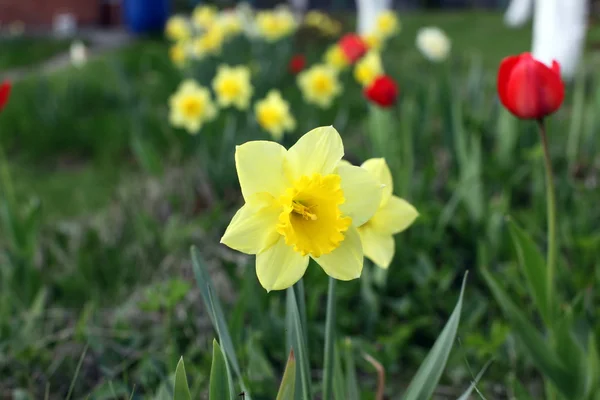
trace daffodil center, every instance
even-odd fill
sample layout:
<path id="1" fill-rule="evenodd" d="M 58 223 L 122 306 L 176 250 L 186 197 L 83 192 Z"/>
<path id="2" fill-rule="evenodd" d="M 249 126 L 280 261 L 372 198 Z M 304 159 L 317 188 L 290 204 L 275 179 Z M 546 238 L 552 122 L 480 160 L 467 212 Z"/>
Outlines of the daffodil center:
<path id="1" fill-rule="evenodd" d="M 352 222 L 350 217 L 343 216 L 339 206 L 345 202 L 344 195 L 340 185 L 341 181 L 340 175 L 334 174 L 322 175 L 317 173 L 309 176 L 303 176 L 292 185 L 278 200 L 282 208 L 277 228 L 277 232 L 284 236 L 286 243 L 304 256 L 309 255 L 316 257 L 327 254 L 336 249 L 345 238 L 344 234 Z"/>
<path id="2" fill-rule="evenodd" d="M 202 99 L 195 97 L 190 96 L 185 98 L 182 102 L 182 111 L 185 116 L 189 118 L 194 118 L 199 116 L 203 113 L 204 107 L 204 103 Z"/>
<path id="3" fill-rule="evenodd" d="M 258 119 L 261 125 L 266 127 L 270 127 L 278 125 L 281 120 L 281 115 L 276 108 L 272 107 L 265 107 L 260 109 L 258 113 Z"/>
<path id="4" fill-rule="evenodd" d="M 222 82 L 220 89 L 221 94 L 226 97 L 230 98 L 234 98 L 239 96 L 241 91 L 240 86 L 236 80 L 232 79 L 227 79 Z"/>
<path id="5" fill-rule="evenodd" d="M 321 94 L 328 94 L 332 89 L 332 84 L 331 79 L 325 75 L 320 74 L 315 77 L 313 83 L 315 91 L 316 91 Z"/>

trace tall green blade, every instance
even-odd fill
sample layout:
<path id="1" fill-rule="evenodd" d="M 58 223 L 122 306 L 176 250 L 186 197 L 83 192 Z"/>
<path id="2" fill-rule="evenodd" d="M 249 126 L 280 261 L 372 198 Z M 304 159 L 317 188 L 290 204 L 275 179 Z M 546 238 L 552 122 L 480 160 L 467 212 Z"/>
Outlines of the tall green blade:
<path id="1" fill-rule="evenodd" d="M 513 220 L 509 220 L 508 224 L 510 234 L 516 249 L 518 259 L 523 271 L 534 301 L 542 317 L 548 325 L 550 322 L 550 305 L 547 300 L 547 277 L 545 260 L 537 247 L 533 241 Z"/>
<path id="2" fill-rule="evenodd" d="M 449 355 L 454 343 L 460 319 L 464 291 L 467 279 L 467 274 L 465 274 L 462 285 L 458 301 L 446 325 L 416 374 L 413 378 L 403 398 L 406 400 L 422 400 L 430 398 L 435 390 L 446 365 Z"/>
<path id="3" fill-rule="evenodd" d="M 211 366 L 209 386 L 209 400 L 229 400 L 233 399 L 230 389 L 230 378 L 226 360 L 224 354 L 217 341 L 213 339 L 213 357 Z"/>
<path id="4" fill-rule="evenodd" d="M 181 357 L 177 365 L 175 376 L 174 393 L 173 400 L 191 400 L 191 395 L 189 389 L 183 358 Z"/>
<path id="5" fill-rule="evenodd" d="M 295 398 L 296 369 L 296 362 L 293 350 L 291 350 L 288 359 L 284 373 L 276 399 L 277 400 L 294 400 Z"/>

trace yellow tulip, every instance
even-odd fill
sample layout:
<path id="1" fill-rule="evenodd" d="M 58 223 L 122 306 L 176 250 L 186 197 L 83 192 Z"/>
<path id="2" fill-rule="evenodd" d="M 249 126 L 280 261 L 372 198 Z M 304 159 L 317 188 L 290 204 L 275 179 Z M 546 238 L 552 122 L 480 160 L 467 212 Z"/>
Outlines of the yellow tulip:
<path id="1" fill-rule="evenodd" d="M 310 258 L 314 259 L 329 276 L 339 280 L 351 280 L 360 277 L 363 265 L 363 251 L 357 227 L 363 224 L 373 216 L 380 203 L 382 189 L 368 171 L 363 168 L 338 164 L 344 154 L 342 139 L 335 129 L 331 126 L 314 129 L 303 136 L 288 150 L 277 143 L 266 141 L 252 141 L 237 147 L 235 157 L 236 167 L 245 204 L 234 216 L 220 241 L 232 249 L 256 256 L 256 271 L 260 283 L 267 291 L 284 289 L 293 285 L 305 274 Z"/>
<path id="2" fill-rule="evenodd" d="M 393 182 L 391 173 L 387 164 L 383 158 L 374 158 L 364 162 L 361 167 L 369 172 L 374 179 L 384 186 L 380 204 L 375 214 L 365 223 L 358 228 L 362 243 L 365 256 L 382 268 L 388 268 L 393 258 L 395 251 L 395 243 L 392 235 L 402 232 L 412 224 L 419 215 L 416 209 L 405 200 L 393 195 Z"/>
<path id="3" fill-rule="evenodd" d="M 241 110 L 247 110 L 253 90 L 250 71 L 248 67 L 244 66 L 231 67 L 226 65 L 222 65 L 217 68 L 217 73 L 212 83 L 212 86 L 217 98 L 218 103 L 222 107 L 228 107 L 232 105 Z"/>
<path id="4" fill-rule="evenodd" d="M 327 65 L 316 65 L 300 73 L 297 79 L 298 85 L 306 102 L 314 104 L 322 108 L 329 108 L 333 101 L 333 99 L 341 93 L 342 87 L 339 81 L 337 71 L 333 68 Z"/>
<path id="5" fill-rule="evenodd" d="M 289 103 L 282 98 L 280 92 L 277 90 L 271 90 L 266 97 L 255 104 L 255 112 L 257 121 L 261 127 L 271 134 L 274 139 L 278 140 L 282 138 L 285 132 L 295 130 L 296 122 L 290 111 Z"/>
<path id="6" fill-rule="evenodd" d="M 211 99 L 210 92 L 205 88 L 199 85 L 193 80 L 186 80 L 181 84 L 176 93 L 171 96 L 169 100 L 170 110 L 169 120 L 173 126 L 185 128 L 191 134 L 197 134 L 203 125 L 207 122 L 213 119 L 216 115 L 217 111 Z"/>

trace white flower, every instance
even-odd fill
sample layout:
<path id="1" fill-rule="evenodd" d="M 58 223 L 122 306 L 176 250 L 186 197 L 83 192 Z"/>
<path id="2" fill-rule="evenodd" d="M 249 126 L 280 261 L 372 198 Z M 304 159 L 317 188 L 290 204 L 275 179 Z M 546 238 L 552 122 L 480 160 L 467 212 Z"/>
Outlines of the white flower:
<path id="1" fill-rule="evenodd" d="M 84 43 L 80 41 L 76 41 L 71 44 L 70 49 L 70 57 L 72 65 L 78 68 L 82 67 L 87 61 L 87 51 L 86 47 Z"/>
<path id="2" fill-rule="evenodd" d="M 416 45 L 419 50 L 425 57 L 431 61 L 438 62 L 445 60 L 447 58 L 451 48 L 451 44 L 450 40 L 442 30 L 436 27 L 426 27 L 421 29 L 417 32 Z"/>

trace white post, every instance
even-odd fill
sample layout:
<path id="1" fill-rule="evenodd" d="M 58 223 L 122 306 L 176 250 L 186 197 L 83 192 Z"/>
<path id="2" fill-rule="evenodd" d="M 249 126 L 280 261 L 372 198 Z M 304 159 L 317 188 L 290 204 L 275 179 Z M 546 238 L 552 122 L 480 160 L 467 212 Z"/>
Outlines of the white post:
<path id="1" fill-rule="evenodd" d="M 553 60 L 557 60 L 561 66 L 561 72 L 564 78 L 569 79 L 574 78 L 583 50 L 587 26 L 588 0 L 535 0 L 532 53 L 535 58 L 549 65 Z"/>
<path id="2" fill-rule="evenodd" d="M 370 33 L 374 30 L 377 18 L 380 13 L 391 8 L 391 0 L 356 0 L 357 10 L 357 30 L 358 34 L 363 35 Z"/>
<path id="3" fill-rule="evenodd" d="M 504 21 L 508 26 L 515 27 L 520 27 L 524 25 L 531 19 L 533 12 L 533 0 L 512 0 L 504 16 Z"/>
<path id="4" fill-rule="evenodd" d="M 305 14 L 308 7 L 308 0 L 289 0 L 289 3 L 291 8 L 297 17 L 300 18 Z"/>
<path id="5" fill-rule="evenodd" d="M 561 64 L 561 73 L 566 80 L 574 77 L 582 54 L 585 41 L 589 4 L 588 0 L 512 0 L 505 15 L 505 23 L 510 26 L 522 26 L 530 17 L 533 9 L 533 29 L 532 52 L 535 58 L 549 65 L 555 59 Z"/>

